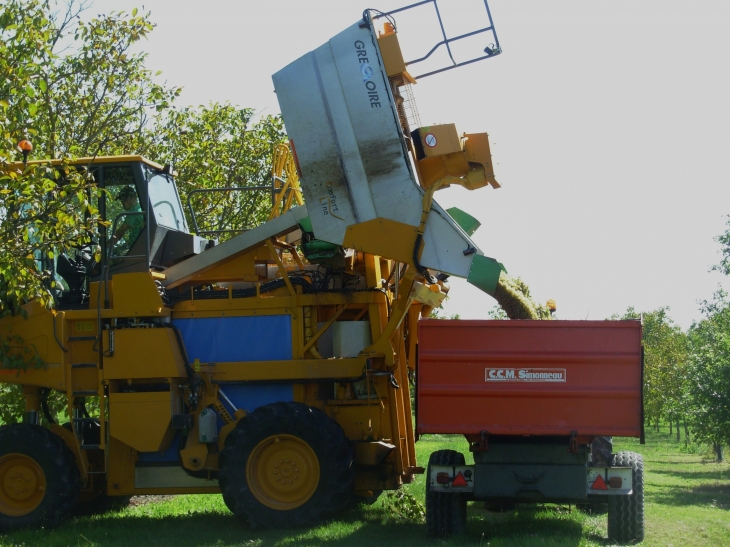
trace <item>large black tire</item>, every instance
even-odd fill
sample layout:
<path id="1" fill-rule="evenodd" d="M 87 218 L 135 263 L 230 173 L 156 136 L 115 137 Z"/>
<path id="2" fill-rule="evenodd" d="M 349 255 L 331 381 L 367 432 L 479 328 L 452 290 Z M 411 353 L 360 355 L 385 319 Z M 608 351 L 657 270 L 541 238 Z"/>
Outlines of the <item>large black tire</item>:
<path id="1" fill-rule="evenodd" d="M 252 527 L 285 528 L 307 525 L 317 522 L 323 516 L 343 509 L 352 497 L 355 470 L 352 447 L 340 426 L 320 410 L 303 404 L 290 402 L 270 404 L 257 409 L 239 422 L 237 428 L 228 435 L 220 459 L 219 482 L 225 503 L 236 516 L 249 522 Z"/>
<path id="2" fill-rule="evenodd" d="M 437 537 L 446 537 L 460 534 L 464 532 L 466 527 L 466 511 L 467 497 L 462 493 L 453 493 L 431 492 L 429 485 L 432 465 L 456 466 L 465 464 L 464 455 L 452 450 L 439 450 L 430 455 L 426 478 L 426 521 L 428 534 Z"/>
<path id="3" fill-rule="evenodd" d="M 28 527 L 41 526 L 52 527 L 58 525 L 70 516 L 79 492 L 79 473 L 73 454 L 58 436 L 39 426 L 26 424 L 18 424 L 0 427 L 0 528 L 13 530 Z"/>
<path id="4" fill-rule="evenodd" d="M 621 544 L 642 542 L 645 533 L 644 514 L 644 470 L 642 456 L 633 452 L 624 451 L 613 455 L 611 465 L 622 467 L 631 467 L 633 487 L 632 494 L 627 496 L 610 496 L 608 502 L 608 539 Z"/>

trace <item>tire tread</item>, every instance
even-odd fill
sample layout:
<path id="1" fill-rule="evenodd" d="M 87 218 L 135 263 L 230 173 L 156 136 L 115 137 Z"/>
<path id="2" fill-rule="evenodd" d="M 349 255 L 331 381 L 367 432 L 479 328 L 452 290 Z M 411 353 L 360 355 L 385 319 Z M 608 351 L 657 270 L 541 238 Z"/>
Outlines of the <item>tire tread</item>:
<path id="1" fill-rule="evenodd" d="M 343 508 L 352 496 L 355 471 L 352 446 L 339 425 L 319 409 L 295 402 L 278 402 L 260 407 L 240 421 L 236 429 L 229 434 L 220 457 L 220 467 L 219 482 L 226 505 L 237 517 L 249 522 L 251 527 L 287 528 L 308 525 Z M 287 511 L 278 511 L 262 505 L 249 489 L 246 478 L 246 464 L 251 451 L 261 440 L 278 433 L 296 435 L 309 444 L 320 460 L 320 482 L 313 496 L 301 506 Z"/>
<path id="2" fill-rule="evenodd" d="M 465 530 L 466 524 L 466 496 L 461 493 L 447 493 L 431 492 L 429 485 L 432 465 L 444 465 L 448 466 L 465 465 L 464 455 L 454 450 L 439 450 L 430 455 L 426 479 L 426 521 L 428 534 L 437 537 L 445 537 L 462 534 Z"/>
<path id="3" fill-rule="evenodd" d="M 608 501 L 608 539 L 621 544 L 636 543 L 643 541 L 645 533 L 644 512 L 644 468 L 642 456 L 634 452 L 622 451 L 612 456 L 612 466 L 631 467 L 632 471 L 633 492 L 627 496 L 611 496 Z"/>
<path id="4" fill-rule="evenodd" d="M 70 516 L 78 496 L 80 484 L 80 475 L 73 455 L 61 438 L 41 426 L 25 424 L 14 424 L 0 427 L 0 456 L 12 453 L 19 453 L 33 458 L 40 466 L 46 478 L 46 495 L 39 506 L 34 511 L 22 516 L 11 516 L 0 513 L 0 528 L 11 530 L 39 526 L 56 527 Z"/>

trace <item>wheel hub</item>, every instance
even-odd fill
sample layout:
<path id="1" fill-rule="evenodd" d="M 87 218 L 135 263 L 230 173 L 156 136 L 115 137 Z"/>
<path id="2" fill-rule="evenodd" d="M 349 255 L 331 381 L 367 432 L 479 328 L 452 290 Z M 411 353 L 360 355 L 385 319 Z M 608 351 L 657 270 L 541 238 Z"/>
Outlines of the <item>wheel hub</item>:
<path id="1" fill-rule="evenodd" d="M 12 516 L 20 516 L 30 513 L 39 506 L 45 494 L 46 484 L 44 473 L 36 461 L 30 457 L 22 454 L 10 454 L 0 457 L 0 512 Z"/>
<path id="2" fill-rule="evenodd" d="M 247 466 L 247 480 L 252 492 L 259 502 L 271 508 L 279 510 L 289 510 L 303 505 L 315 492 L 319 482 L 320 472 L 319 463 L 315 453 L 305 441 L 292 435 L 276 435 L 263 440 L 252 450 Z"/>

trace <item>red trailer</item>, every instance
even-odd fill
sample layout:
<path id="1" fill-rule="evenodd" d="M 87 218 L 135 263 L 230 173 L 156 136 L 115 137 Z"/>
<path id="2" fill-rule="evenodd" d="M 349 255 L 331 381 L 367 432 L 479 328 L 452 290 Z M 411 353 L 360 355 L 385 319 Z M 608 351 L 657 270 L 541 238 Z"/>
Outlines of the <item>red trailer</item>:
<path id="1" fill-rule="evenodd" d="M 639 437 L 643 444 L 643 352 L 641 344 L 641 324 L 637 321 L 566 321 L 424 320 L 419 323 L 418 373 L 416 407 L 417 433 L 463 434 L 469 441 L 475 464 L 466 466 L 463 454 L 447 450 L 434 453 L 429 463 L 427 491 L 427 522 L 430 534 L 443 536 L 460 532 L 465 524 L 465 501 L 478 500 L 507 503 L 532 502 L 605 503 L 609 505 L 609 539 L 622 542 L 643 540 L 643 463 L 640 455 L 629 452 L 612 453 L 611 436 Z"/>

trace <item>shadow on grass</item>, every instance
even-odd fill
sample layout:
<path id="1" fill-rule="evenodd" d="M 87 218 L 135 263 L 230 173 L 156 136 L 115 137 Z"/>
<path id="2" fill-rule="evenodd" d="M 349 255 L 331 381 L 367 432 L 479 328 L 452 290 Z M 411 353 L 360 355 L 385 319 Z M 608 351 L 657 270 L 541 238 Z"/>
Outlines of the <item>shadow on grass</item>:
<path id="1" fill-rule="evenodd" d="M 651 474 L 673 476 L 685 480 L 712 480 L 719 481 L 723 480 L 728 481 L 730 478 L 727 467 L 717 468 L 714 469 L 711 467 L 706 470 L 699 471 L 678 469 L 652 469 Z M 712 466 L 714 462 L 703 464 L 705 465 Z"/>
<path id="2" fill-rule="evenodd" d="M 474 509 L 470 510 L 469 519 L 467 528 L 471 541 L 483 539 L 484 544 L 497 545 L 546 545 L 575 546 L 580 544 L 583 536 L 583 525 L 574 518 L 574 511 L 565 506 L 547 506 L 528 504 L 522 504 L 517 509 L 503 513 L 486 512 L 479 504 L 474 504 Z M 602 542 L 604 538 L 598 538 L 598 543 Z"/>
<path id="3" fill-rule="evenodd" d="M 208 546 L 224 547 L 229 546 L 276 547 L 319 545 L 351 547 L 368 546 L 471 545 L 534 545 L 577 546 L 581 543 L 582 527 L 569 513 L 541 508 L 519 509 L 510 513 L 496 514 L 485 513 L 479 505 L 469 508 L 467 533 L 456 538 L 438 539 L 428 538 L 425 524 L 394 519 L 386 507 L 353 508 L 346 511 L 337 518 L 311 528 L 276 530 L 252 530 L 243 522 L 226 513 L 192 513 L 161 517 L 115 513 L 99 516 L 73 519 L 54 530 L 25 530 L 0 536 L 0 545 L 43 545 L 47 547 L 82 545 L 111 547 L 132 545 L 189 547 Z"/>
<path id="4" fill-rule="evenodd" d="M 653 503 L 666 505 L 679 506 L 704 506 L 727 510 L 730 509 L 730 482 L 719 482 L 712 484 L 705 484 L 688 488 L 682 488 L 675 486 L 654 486 L 650 498 Z"/>

